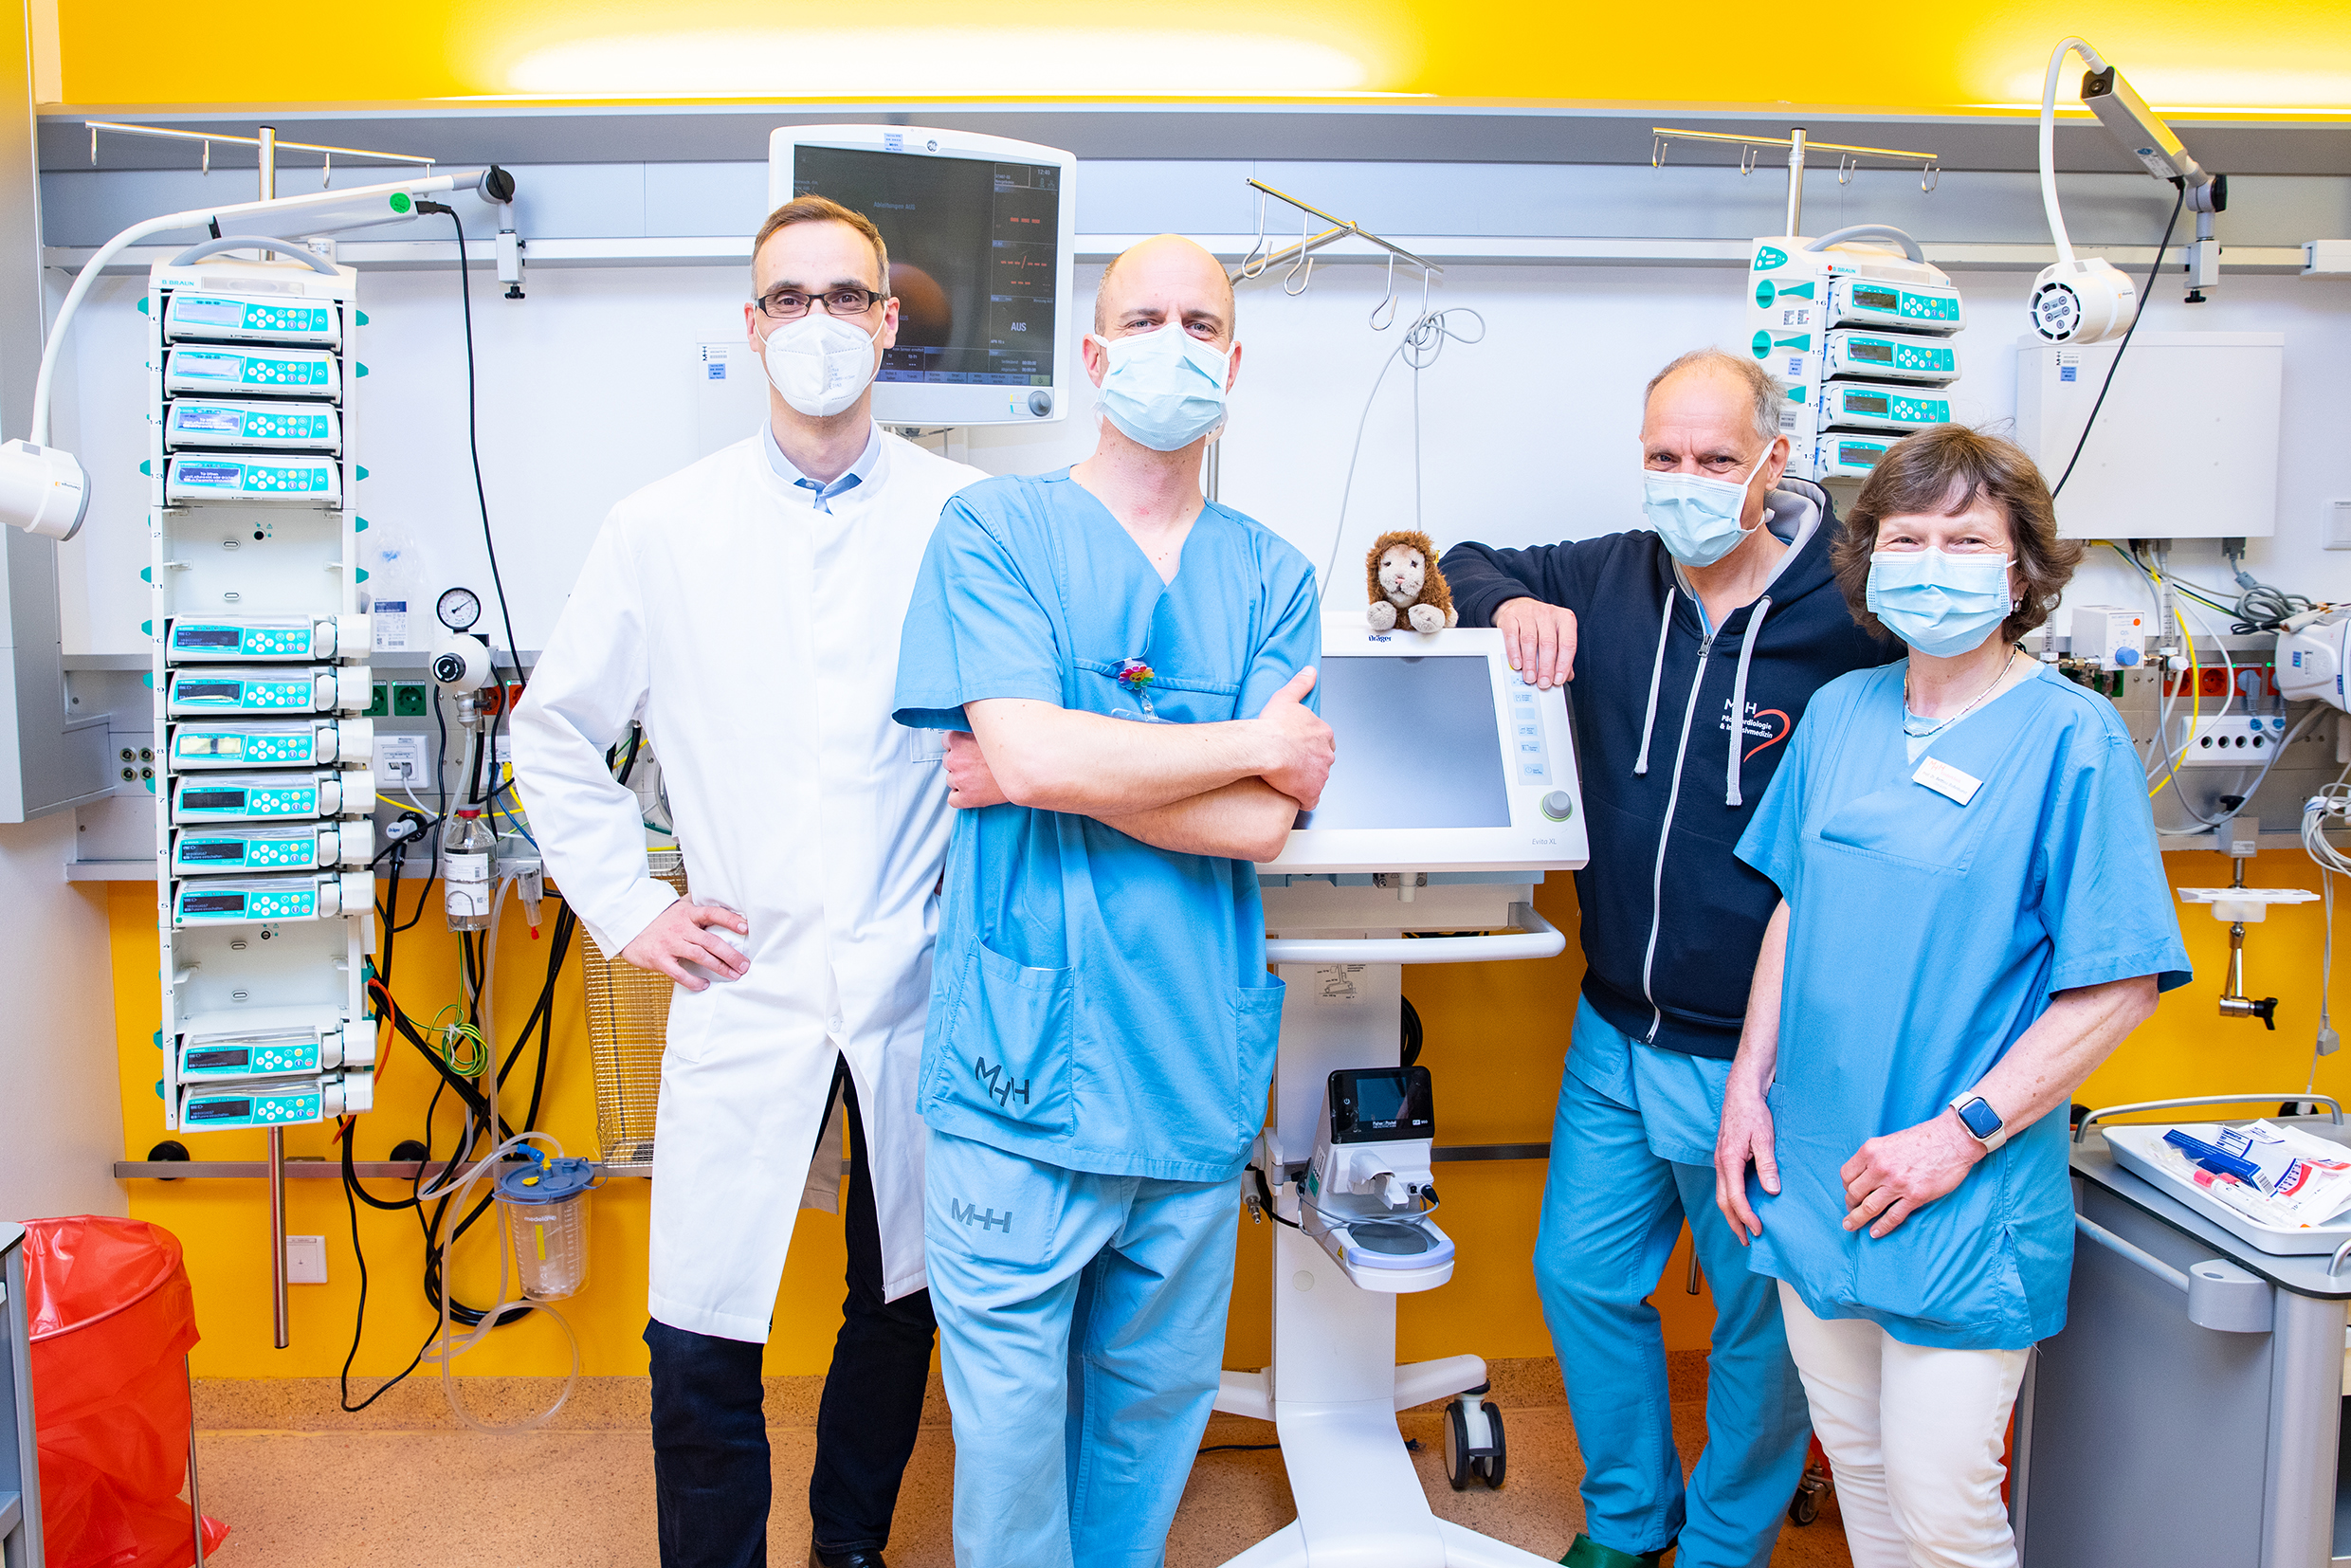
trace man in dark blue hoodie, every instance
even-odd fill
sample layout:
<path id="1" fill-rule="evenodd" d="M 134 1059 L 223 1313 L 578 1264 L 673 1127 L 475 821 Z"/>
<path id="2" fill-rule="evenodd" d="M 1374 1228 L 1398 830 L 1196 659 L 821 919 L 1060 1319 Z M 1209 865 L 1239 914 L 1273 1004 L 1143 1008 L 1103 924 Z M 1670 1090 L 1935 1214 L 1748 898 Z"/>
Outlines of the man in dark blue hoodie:
<path id="1" fill-rule="evenodd" d="M 1501 628 L 1515 669 L 1539 687 L 1572 680 L 1592 862 L 1576 878 L 1586 971 L 1557 1114 L 1535 1268 L 1585 1462 L 1586 1526 L 1563 1560 L 1575 1568 L 1634 1568 L 1680 1541 L 1676 1568 L 1759 1568 L 1800 1476 L 1809 1429 L 1804 1393 L 1788 1354 L 1773 1281 L 1752 1273 L 1714 1202 L 1713 1142 L 1760 940 L 1778 892 L 1732 852 L 1813 692 L 1837 675 L 1900 656 L 1856 628 L 1829 568 L 1835 519 L 1824 491 L 1783 476 L 1791 446 L 1778 429 L 1782 392 L 1754 362 L 1709 348 L 1680 356 L 1649 382 L 1641 430 L 1647 529 L 1516 551 L 1463 543 L 1441 561 L 1464 625 Z M 1716 1301 L 1704 1449 L 1686 1488 L 1673 1443 L 1660 1317 L 1648 1302 L 1686 1217 Z"/>

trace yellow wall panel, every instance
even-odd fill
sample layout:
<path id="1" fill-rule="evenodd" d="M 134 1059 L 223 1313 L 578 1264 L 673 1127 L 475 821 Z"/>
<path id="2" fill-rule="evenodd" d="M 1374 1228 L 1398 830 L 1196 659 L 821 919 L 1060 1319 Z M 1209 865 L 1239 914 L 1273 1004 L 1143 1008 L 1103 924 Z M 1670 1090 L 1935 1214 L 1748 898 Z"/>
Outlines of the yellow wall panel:
<path id="1" fill-rule="evenodd" d="M 910 0 L 879 19 L 802 0 L 683 0 L 662 7 L 525 0 L 489 8 L 441 0 L 366 0 L 308 14 L 290 47 L 209 18 L 200 46 L 188 45 L 190 14 L 160 0 L 59 0 L 59 50 L 66 102 L 123 106 L 392 102 L 483 95 L 532 95 L 572 100 L 797 99 L 902 101 L 1376 98 L 1465 101 L 1751 105 L 1773 115 L 1796 106 L 1944 114 L 2036 101 L 2048 51 L 2067 28 L 2087 35 L 2160 108 L 2290 113 L 2351 110 L 2351 10 L 2337 0 L 2279 0 L 2221 14 L 2191 0 L 2085 0 L 2061 8 L 1976 3 L 1885 17 L 1860 13 L 1803 26 L 1769 7 L 1686 0 L 1665 25 L 1642 8 L 1517 0 L 1467 9 L 1437 0 L 1198 1 L 1178 9 L 1129 0 L 1038 0 L 1003 18 L 943 0 Z"/>

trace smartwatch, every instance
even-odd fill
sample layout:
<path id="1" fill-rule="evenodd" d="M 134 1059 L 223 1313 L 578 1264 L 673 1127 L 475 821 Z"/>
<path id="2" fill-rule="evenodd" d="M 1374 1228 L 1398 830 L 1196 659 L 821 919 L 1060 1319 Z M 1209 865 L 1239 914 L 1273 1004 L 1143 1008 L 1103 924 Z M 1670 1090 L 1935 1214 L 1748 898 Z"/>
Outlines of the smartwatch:
<path id="1" fill-rule="evenodd" d="M 1983 1144 L 1987 1153 L 1998 1150 L 2007 1140 L 2008 1129 L 2002 1118 L 1979 1093 L 1968 1092 L 1950 1102 L 1950 1108 L 1957 1114 L 1968 1132 Z"/>

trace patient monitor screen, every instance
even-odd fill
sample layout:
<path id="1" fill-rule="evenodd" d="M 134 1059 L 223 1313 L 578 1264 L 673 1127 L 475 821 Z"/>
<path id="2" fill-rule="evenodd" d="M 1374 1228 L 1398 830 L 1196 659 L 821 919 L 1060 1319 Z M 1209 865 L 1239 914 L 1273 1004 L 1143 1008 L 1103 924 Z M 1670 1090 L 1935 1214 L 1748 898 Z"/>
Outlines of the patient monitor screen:
<path id="1" fill-rule="evenodd" d="M 1299 829 L 1504 829 L 1511 825 L 1502 738 L 1486 657 L 1479 656 L 1333 657 L 1323 659 L 1318 680 L 1321 715 L 1335 731 L 1337 757 L 1319 806 L 1297 819 Z"/>
<path id="2" fill-rule="evenodd" d="M 1050 387 L 1053 374 L 1060 173 L 1058 166 L 804 146 L 793 154 L 793 193 L 823 195 L 869 217 L 883 235 L 890 262 L 890 289 L 902 301 L 897 345 L 884 351 L 877 380 Z"/>

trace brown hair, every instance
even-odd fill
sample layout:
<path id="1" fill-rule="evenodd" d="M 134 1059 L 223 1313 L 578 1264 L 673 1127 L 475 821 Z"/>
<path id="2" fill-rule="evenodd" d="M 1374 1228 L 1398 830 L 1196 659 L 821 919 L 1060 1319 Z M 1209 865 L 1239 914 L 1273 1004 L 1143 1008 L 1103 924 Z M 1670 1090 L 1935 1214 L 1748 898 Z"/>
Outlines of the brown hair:
<path id="1" fill-rule="evenodd" d="M 2003 512 L 2009 529 L 2014 568 L 2022 583 L 2015 607 L 2001 628 L 2003 640 L 2013 642 L 2045 623 L 2084 556 L 2080 540 L 2059 538 L 2050 493 L 2032 460 L 2012 442 L 1961 426 L 1943 424 L 1895 442 L 1876 465 L 1847 517 L 1832 552 L 1832 568 L 1856 624 L 1876 636 L 1891 636 L 1866 606 L 1867 582 L 1879 524 L 1886 517 L 1911 515 L 1959 516 L 1980 498 Z"/>
<path id="2" fill-rule="evenodd" d="M 837 222 L 853 228 L 866 240 L 874 252 L 883 293 L 890 292 L 889 268 L 885 244 L 878 228 L 867 217 L 820 195 L 807 194 L 796 197 L 772 211 L 754 238 L 754 264 L 760 247 L 776 232 L 797 224 L 815 222 Z"/>

